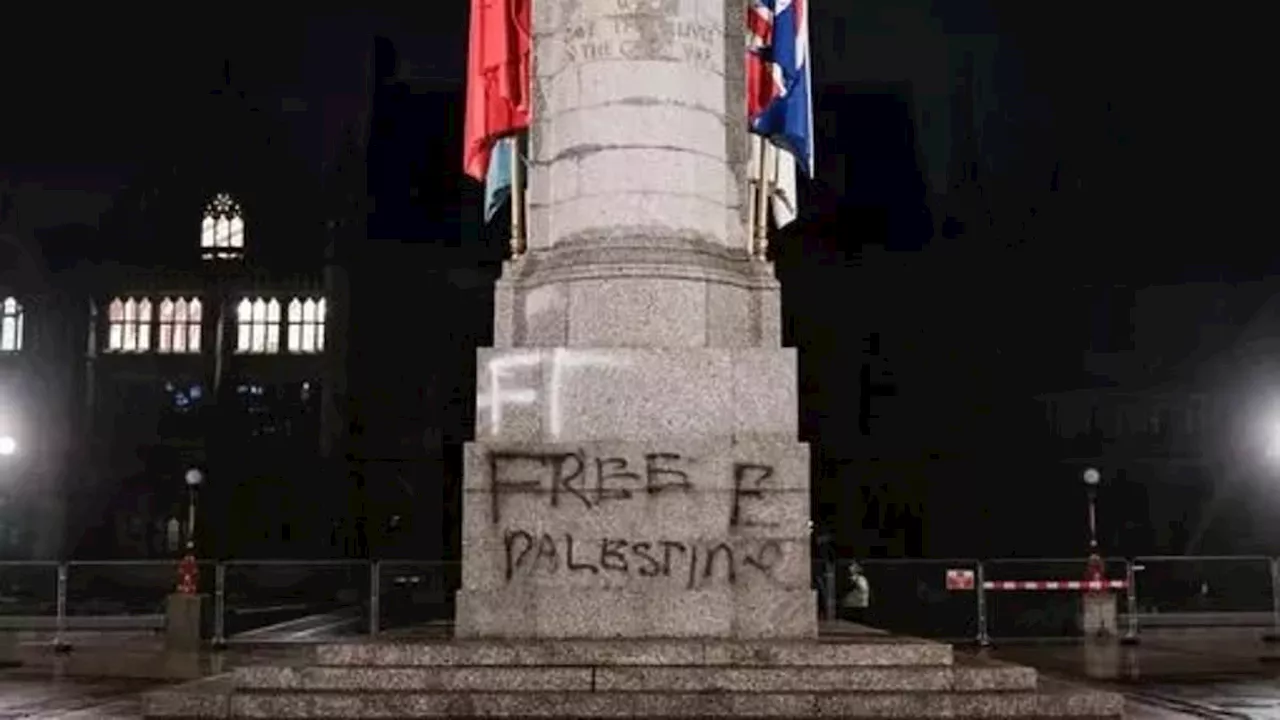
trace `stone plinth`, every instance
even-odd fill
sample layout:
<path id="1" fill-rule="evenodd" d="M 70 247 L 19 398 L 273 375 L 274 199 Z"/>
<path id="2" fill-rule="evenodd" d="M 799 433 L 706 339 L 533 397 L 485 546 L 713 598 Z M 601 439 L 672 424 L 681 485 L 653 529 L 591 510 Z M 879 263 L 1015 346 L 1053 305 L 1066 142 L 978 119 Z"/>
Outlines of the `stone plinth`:
<path id="1" fill-rule="evenodd" d="M 810 584 L 808 456 L 804 444 L 759 442 L 670 441 L 516 445 L 472 444 L 467 451 L 463 528 L 464 545 L 463 588 L 457 596 L 457 636 L 550 637 L 809 636 L 816 634 L 816 599 Z"/>
<path id="2" fill-rule="evenodd" d="M 648 443 L 700 444 L 699 453 L 716 452 L 717 448 L 766 442 L 775 447 L 752 452 L 792 454 L 806 452 L 796 441 L 798 420 L 797 357 L 793 348 L 707 348 L 680 349 L 594 348 L 481 349 L 478 356 L 476 437 L 479 444 L 555 444 L 621 440 Z"/>

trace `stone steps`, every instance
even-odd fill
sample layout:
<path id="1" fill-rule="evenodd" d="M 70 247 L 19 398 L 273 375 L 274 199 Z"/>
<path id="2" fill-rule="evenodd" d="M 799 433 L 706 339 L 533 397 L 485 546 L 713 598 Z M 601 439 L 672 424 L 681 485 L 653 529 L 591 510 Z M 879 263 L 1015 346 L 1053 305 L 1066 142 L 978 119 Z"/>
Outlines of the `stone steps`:
<path id="1" fill-rule="evenodd" d="M 311 665 L 243 667 L 217 679 L 152 693 L 144 700 L 147 718 L 696 718 L 729 717 L 763 718 L 842 717 L 846 718 L 1121 717 L 1124 703 L 1118 695 L 1081 691 L 1039 681 L 1033 669 L 953 653 L 948 645 L 884 636 L 832 642 L 632 641 L 358 643 L 317 647 Z"/>
<path id="2" fill-rule="evenodd" d="M 1119 718 L 1123 711 L 1123 701 L 1105 694 L 1063 695 L 1022 692 L 964 693 L 947 692 L 841 693 L 755 693 L 501 692 L 445 693 L 338 692 L 334 693 L 253 693 L 233 695 L 222 708 L 225 714 L 200 717 L 267 718 L 540 718 L 803 718 L 814 717 L 839 718 L 1047 718 L 1052 717 Z M 159 717 L 152 713 L 154 706 L 148 705 L 148 717 Z"/>
<path id="3" fill-rule="evenodd" d="M 317 646 L 314 664 L 325 666 L 531 666 L 795 666 L 811 667 L 950 666 L 954 660 L 951 646 L 917 639 L 870 635 L 842 641 L 754 641 L 647 640 L 467 641 L 449 641 L 410 643 L 354 643 Z"/>
<path id="4" fill-rule="evenodd" d="M 329 692 L 336 691 L 396 691 L 469 692 L 498 690 L 521 692 L 729 692 L 735 693 L 877 691 L 1035 691 L 1037 678 L 1033 669 L 1009 665 L 966 665 L 923 667 L 735 667 L 731 666 L 529 667 L 492 666 L 482 667 L 310 667 L 304 668 L 248 667 L 235 670 L 235 687 L 245 691 Z"/>

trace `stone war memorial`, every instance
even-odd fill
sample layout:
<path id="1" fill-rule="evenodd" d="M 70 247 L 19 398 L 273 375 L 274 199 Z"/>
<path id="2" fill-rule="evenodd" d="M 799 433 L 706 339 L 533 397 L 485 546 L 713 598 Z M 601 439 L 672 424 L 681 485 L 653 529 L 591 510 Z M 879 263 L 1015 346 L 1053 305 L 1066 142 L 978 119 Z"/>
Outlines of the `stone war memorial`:
<path id="1" fill-rule="evenodd" d="M 757 238 L 769 182 L 753 184 L 748 121 L 748 13 L 764 13 L 778 29 L 807 31 L 805 1 L 789 0 L 473 0 L 468 112 L 468 174 L 491 181 L 495 128 L 516 132 L 511 170 L 513 248 L 495 289 L 494 347 L 478 348 L 476 439 L 466 447 L 462 500 L 462 574 L 452 638 L 396 633 L 316 647 L 307 666 L 254 667 L 147 696 L 148 717 L 649 717 L 1121 717 L 1120 696 L 1048 684 L 1032 670 L 958 652 L 946 645 L 845 624 L 820 627 L 810 565 L 810 449 L 798 439 L 797 350 L 782 346 L 780 286 Z"/>

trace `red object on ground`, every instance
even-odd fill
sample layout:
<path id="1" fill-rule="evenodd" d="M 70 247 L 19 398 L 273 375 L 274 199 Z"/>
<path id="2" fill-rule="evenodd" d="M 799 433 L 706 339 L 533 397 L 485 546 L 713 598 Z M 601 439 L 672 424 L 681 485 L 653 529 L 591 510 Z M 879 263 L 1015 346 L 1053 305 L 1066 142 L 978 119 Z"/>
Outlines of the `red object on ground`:
<path id="1" fill-rule="evenodd" d="M 178 567 L 179 579 L 177 590 L 179 594 L 193 595 L 197 594 L 199 571 L 197 562 L 195 558 L 192 554 L 187 554 L 180 562 Z"/>
<path id="2" fill-rule="evenodd" d="M 471 0 L 464 134 L 464 173 L 479 181 L 485 181 L 492 147 L 498 139 L 529 127 L 531 116 L 530 56 L 531 52 L 530 13 L 531 0 Z"/>

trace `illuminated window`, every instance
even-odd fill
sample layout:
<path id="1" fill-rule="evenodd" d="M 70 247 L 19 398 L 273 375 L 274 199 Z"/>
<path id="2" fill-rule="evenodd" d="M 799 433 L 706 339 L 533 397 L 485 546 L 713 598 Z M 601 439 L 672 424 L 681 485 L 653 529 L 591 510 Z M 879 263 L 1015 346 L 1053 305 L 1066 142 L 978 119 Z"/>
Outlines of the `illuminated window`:
<path id="1" fill-rule="evenodd" d="M 180 298 L 175 301 L 170 298 L 165 298 L 160 302 L 157 348 L 158 352 L 179 354 L 188 353 L 195 354 L 201 352 L 201 326 L 202 304 L 198 298 L 186 299 Z"/>
<path id="2" fill-rule="evenodd" d="M 24 314 L 22 305 L 13 297 L 5 297 L 0 304 L 0 352 L 15 353 L 22 350 L 24 332 L 23 327 Z"/>
<path id="3" fill-rule="evenodd" d="M 142 353 L 150 351 L 153 310 L 151 301 L 146 298 L 137 299 L 131 297 L 123 299 L 114 298 L 108 308 L 108 333 L 107 352 Z"/>
<path id="4" fill-rule="evenodd" d="M 304 300 L 295 298 L 290 301 L 288 308 L 288 328 L 287 345 L 289 352 L 306 354 L 323 352 L 324 348 L 326 301 L 322 298 L 318 299 L 308 298 Z"/>
<path id="5" fill-rule="evenodd" d="M 236 353 L 274 354 L 279 352 L 281 310 L 279 300 L 259 298 L 251 300 L 247 298 L 242 300 L 237 307 L 237 332 Z"/>
<path id="6" fill-rule="evenodd" d="M 211 199 L 205 209 L 201 227 L 201 238 L 202 258 L 207 259 L 234 259 L 242 257 L 245 243 L 245 225 L 242 211 L 239 205 L 229 194 L 219 193 Z"/>

